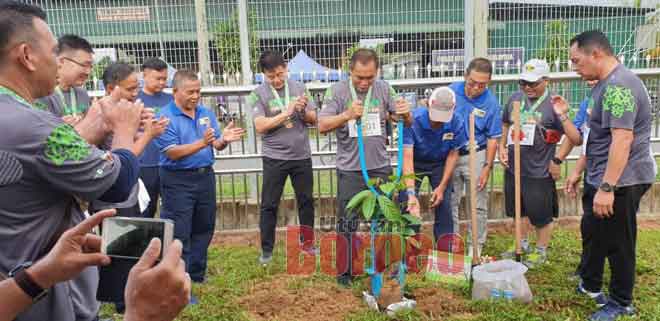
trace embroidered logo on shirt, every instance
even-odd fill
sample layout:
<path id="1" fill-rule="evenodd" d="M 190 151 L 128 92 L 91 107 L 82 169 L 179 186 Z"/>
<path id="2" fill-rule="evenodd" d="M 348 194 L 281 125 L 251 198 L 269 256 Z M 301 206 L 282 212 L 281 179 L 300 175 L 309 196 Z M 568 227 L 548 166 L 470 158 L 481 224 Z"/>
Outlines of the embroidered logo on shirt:
<path id="1" fill-rule="evenodd" d="M 453 140 L 454 138 L 454 134 L 452 133 L 446 133 L 444 134 L 442 139 L 445 140 Z"/>
<path id="2" fill-rule="evenodd" d="M 62 124 L 54 129 L 48 137 L 46 143 L 45 156 L 55 164 L 55 165 L 60 166 L 66 161 L 81 161 L 90 155 L 90 147 L 69 124 Z"/>
<path id="3" fill-rule="evenodd" d="M 632 91 L 628 88 L 616 86 L 608 86 L 604 94 L 603 103 L 603 110 L 607 111 L 613 116 L 617 118 L 621 118 L 625 112 L 634 112 L 635 108 L 635 104 L 633 94 L 632 96 Z"/>
<path id="4" fill-rule="evenodd" d="M 475 109 L 474 107 L 473 112 L 475 115 L 476 116 L 482 118 L 486 115 L 486 112 L 480 109 L 476 108 Z"/>
<path id="5" fill-rule="evenodd" d="M 39 101 L 35 101 L 33 105 L 34 107 L 35 108 L 39 110 L 46 111 L 48 110 L 48 106 L 43 102 Z"/>
<path id="6" fill-rule="evenodd" d="M 389 93 L 390 97 L 394 100 L 398 98 L 398 94 L 397 93 L 394 89 L 394 88 L 390 86 L 389 89 Z"/>
<path id="7" fill-rule="evenodd" d="M 248 105 L 253 105 L 258 101 L 258 97 L 256 93 L 254 92 L 251 93 L 251 94 L 246 97 L 246 101 Z"/>

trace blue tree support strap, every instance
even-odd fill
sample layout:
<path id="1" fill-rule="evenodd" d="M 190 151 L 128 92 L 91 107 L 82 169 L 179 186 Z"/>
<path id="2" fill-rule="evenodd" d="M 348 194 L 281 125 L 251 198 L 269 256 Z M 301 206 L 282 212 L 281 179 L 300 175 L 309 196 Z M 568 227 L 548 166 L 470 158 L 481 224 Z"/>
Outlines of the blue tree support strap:
<path id="1" fill-rule="evenodd" d="M 367 271 L 371 278 L 371 286 L 372 294 L 378 298 L 382 288 L 382 273 L 377 273 L 376 268 L 375 241 L 375 236 L 377 232 L 378 221 L 372 218 L 370 227 L 371 266 Z M 375 197 L 379 197 L 379 193 L 373 185 L 369 184 L 369 177 L 367 169 L 366 160 L 364 149 L 364 142 L 360 118 L 356 122 L 356 127 L 360 165 L 364 181 Z M 397 159 L 396 184 L 398 184 L 401 178 L 403 161 L 403 120 L 397 121 L 397 131 L 398 135 L 397 140 L 398 146 Z M 402 292 L 405 281 L 405 257 L 403 257 L 400 264 L 399 271 L 399 283 Z M 385 195 L 390 198 L 391 193 Z"/>

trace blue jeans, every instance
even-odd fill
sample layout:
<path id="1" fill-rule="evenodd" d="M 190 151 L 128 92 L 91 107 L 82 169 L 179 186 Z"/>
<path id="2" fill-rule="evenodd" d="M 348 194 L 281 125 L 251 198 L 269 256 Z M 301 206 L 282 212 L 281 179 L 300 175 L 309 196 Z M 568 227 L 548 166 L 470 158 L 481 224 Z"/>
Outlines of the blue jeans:
<path id="1" fill-rule="evenodd" d="M 174 238 L 179 239 L 183 245 L 183 258 L 186 264 L 186 270 L 190 275 L 193 282 L 204 282 L 207 266 L 207 251 L 214 233 L 216 217 L 216 182 L 213 169 L 209 167 L 195 170 L 174 171 L 161 168 L 160 170 L 162 203 L 161 218 L 173 220 L 174 224 Z"/>

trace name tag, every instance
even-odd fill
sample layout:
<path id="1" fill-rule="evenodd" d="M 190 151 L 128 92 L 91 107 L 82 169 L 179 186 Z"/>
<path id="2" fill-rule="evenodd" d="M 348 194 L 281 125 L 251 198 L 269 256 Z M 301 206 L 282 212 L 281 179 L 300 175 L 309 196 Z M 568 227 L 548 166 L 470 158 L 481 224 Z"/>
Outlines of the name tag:
<path id="1" fill-rule="evenodd" d="M 473 114 L 474 113 L 476 117 L 480 117 L 481 118 L 485 117 L 486 113 L 484 110 L 481 110 L 477 108 L 474 108 L 473 110 Z"/>
<path id="2" fill-rule="evenodd" d="M 210 120 L 209 117 L 203 117 L 199 119 L 199 124 L 203 126 L 208 126 L 210 124 Z"/>
<path id="3" fill-rule="evenodd" d="M 453 140 L 454 138 L 454 134 L 452 133 L 446 133 L 444 134 L 442 139 L 445 140 Z"/>
<path id="4" fill-rule="evenodd" d="M 521 126 L 520 135 L 520 146 L 533 146 L 534 144 L 535 133 L 536 125 L 534 124 L 525 124 Z M 509 128 L 509 134 L 508 132 L 509 137 L 507 145 L 514 145 L 514 131 L 513 126 Z"/>
<path id="5" fill-rule="evenodd" d="M 363 114 L 361 123 L 362 127 L 362 133 L 364 137 L 373 136 L 382 136 L 382 132 L 381 121 L 380 113 L 367 113 Z M 348 122 L 349 132 L 349 136 L 353 138 L 357 138 L 357 125 L 356 120 L 351 120 Z"/>

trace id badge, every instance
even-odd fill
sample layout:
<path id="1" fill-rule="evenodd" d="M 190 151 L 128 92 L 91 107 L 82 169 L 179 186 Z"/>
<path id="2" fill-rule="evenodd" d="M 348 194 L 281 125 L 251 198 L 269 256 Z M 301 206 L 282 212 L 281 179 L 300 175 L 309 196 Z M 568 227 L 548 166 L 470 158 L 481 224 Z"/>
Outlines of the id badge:
<path id="1" fill-rule="evenodd" d="M 373 136 L 382 136 L 381 120 L 380 113 L 367 113 L 363 114 L 362 121 L 362 133 L 364 137 Z M 349 133 L 349 137 L 353 138 L 357 138 L 357 127 L 356 120 L 352 120 L 348 121 Z"/>
<path id="2" fill-rule="evenodd" d="M 520 132 L 520 146 L 533 146 L 534 142 L 536 126 L 535 124 L 522 124 Z M 509 134 L 508 145 L 514 145 L 514 128 L 510 126 L 508 136 Z"/>

